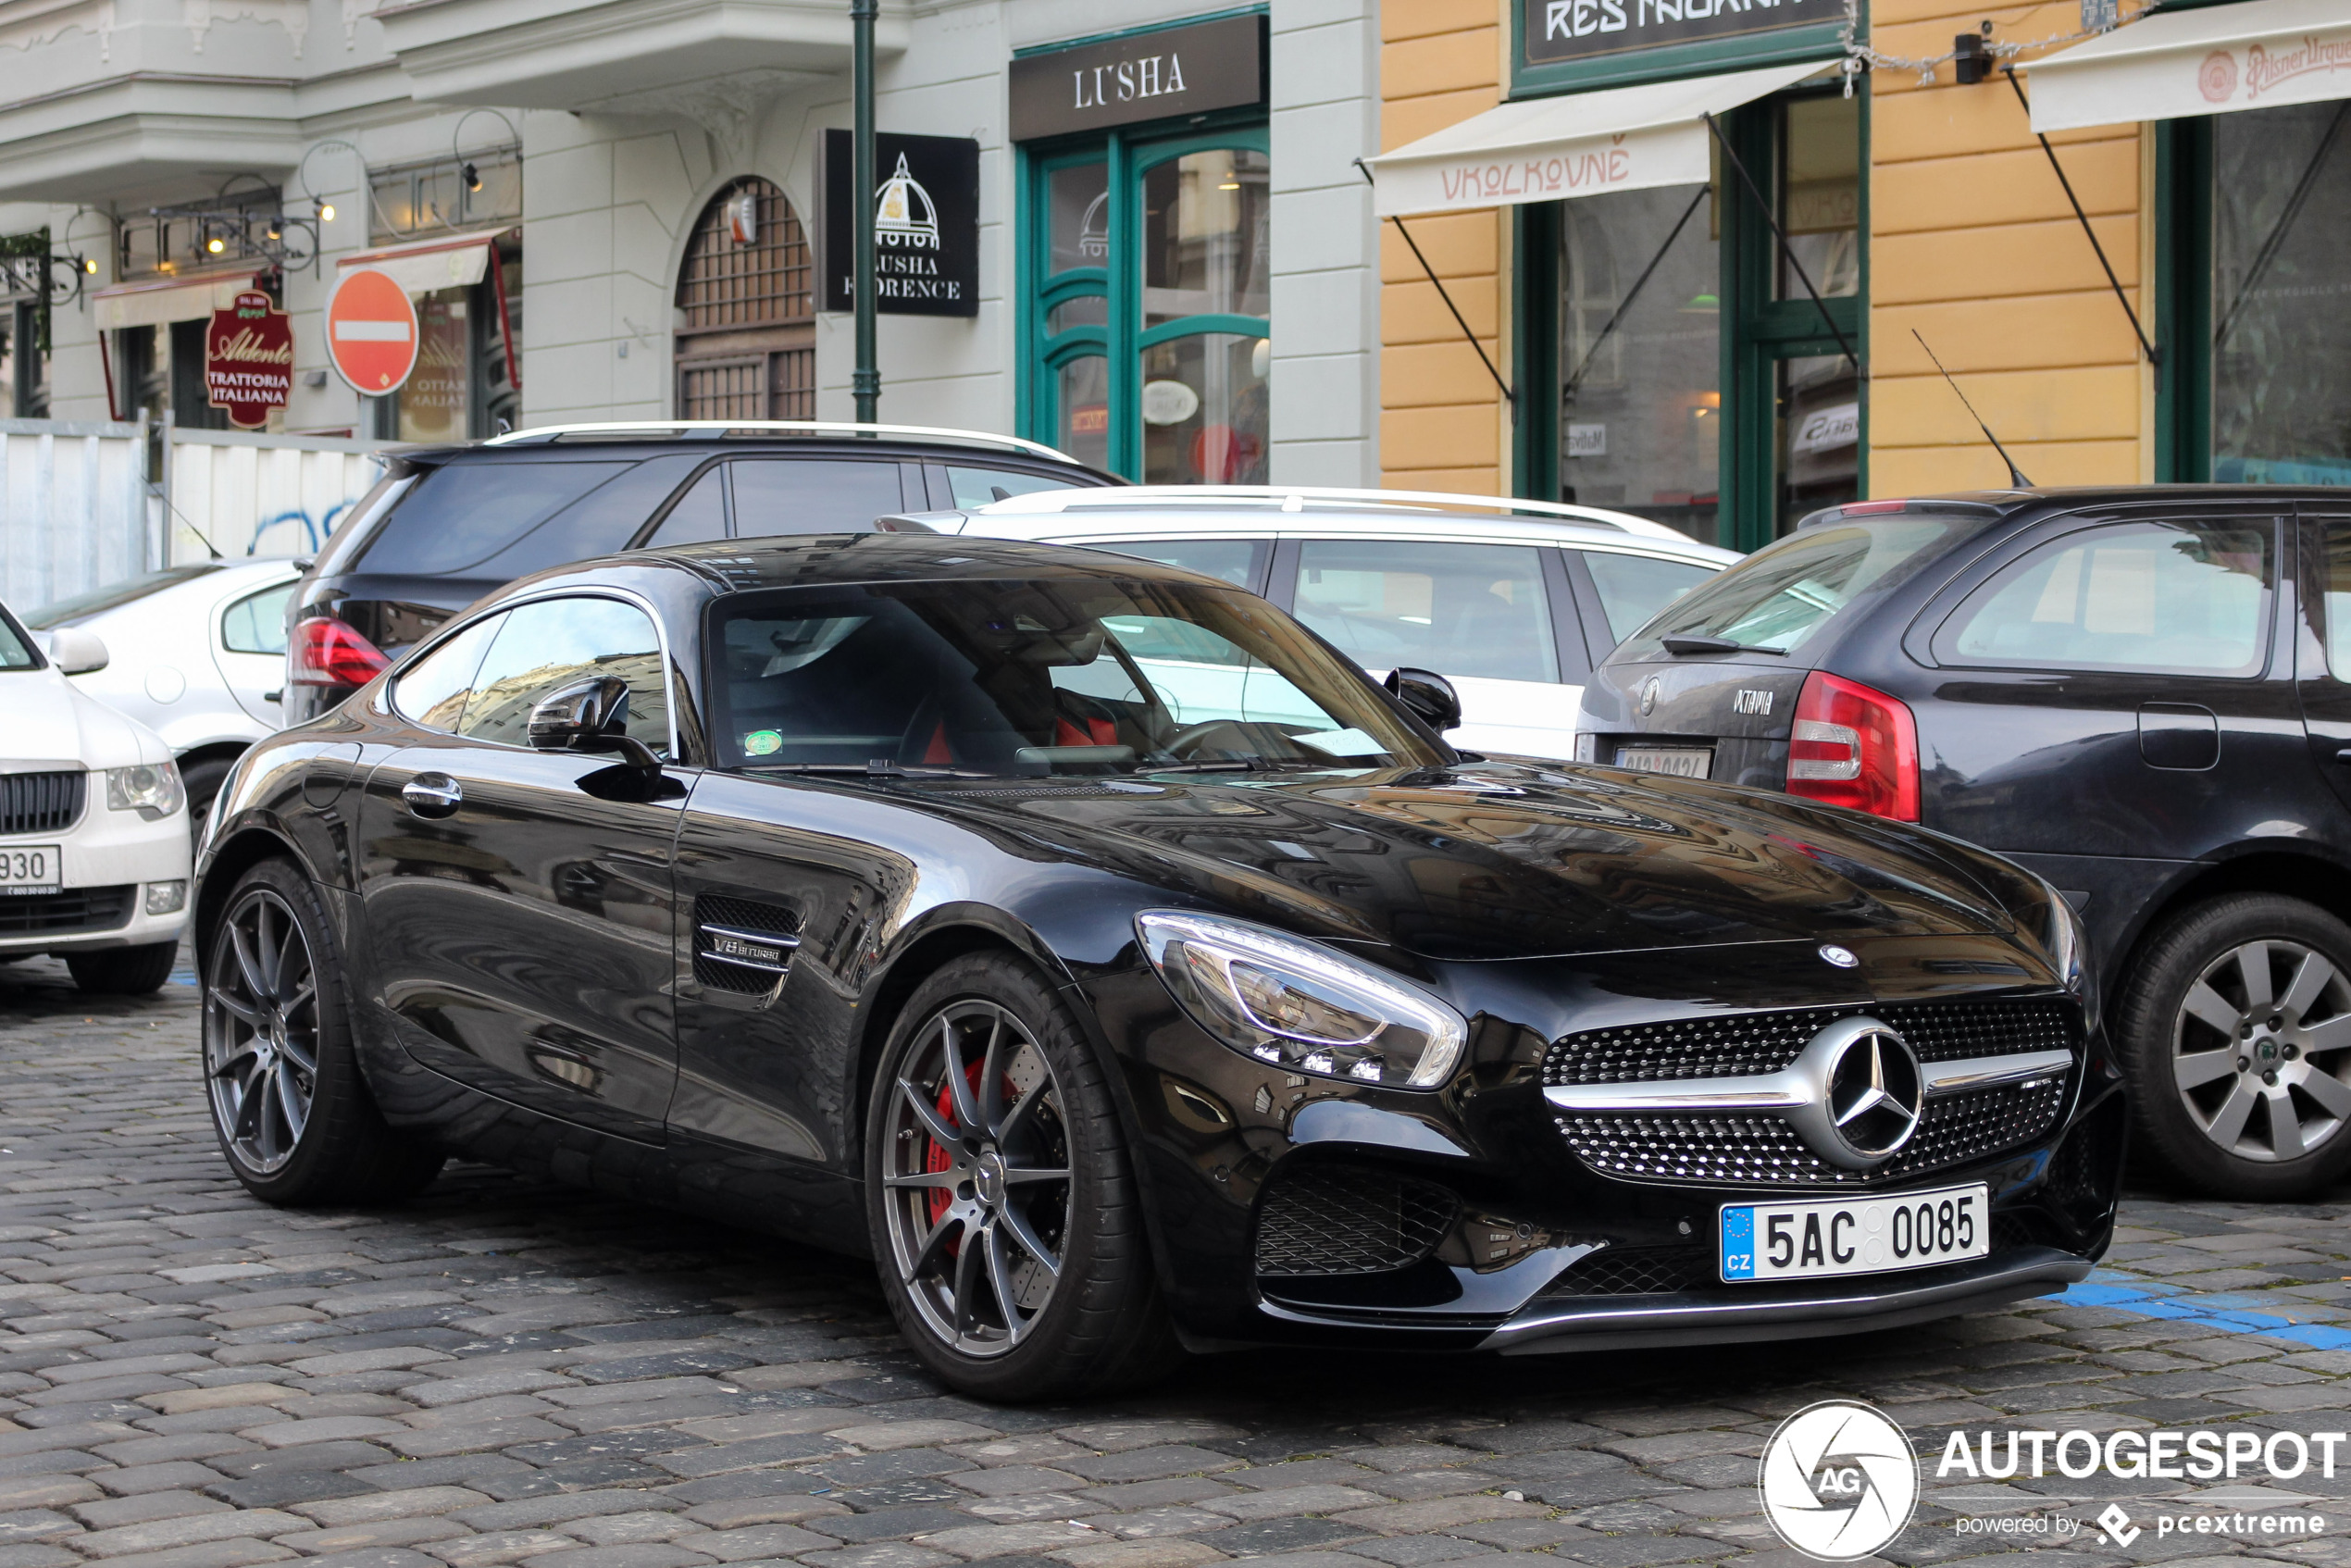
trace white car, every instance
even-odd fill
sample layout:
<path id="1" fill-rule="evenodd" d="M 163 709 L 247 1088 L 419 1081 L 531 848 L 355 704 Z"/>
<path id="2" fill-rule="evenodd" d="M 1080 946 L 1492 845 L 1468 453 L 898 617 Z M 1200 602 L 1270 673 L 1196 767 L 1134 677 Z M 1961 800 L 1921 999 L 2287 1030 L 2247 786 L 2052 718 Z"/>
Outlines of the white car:
<path id="1" fill-rule="evenodd" d="M 1586 507 L 1447 493 L 1254 486 L 1061 489 L 1009 497 L 974 509 L 908 514 L 901 520 L 941 532 L 1107 548 L 1225 579 L 1282 606 L 1379 678 L 1397 666 L 1422 667 L 1448 677 L 1461 699 L 1464 722 L 1448 737 L 1468 750 L 1562 759 L 1574 756 L 1575 718 L 1584 681 L 1618 642 L 1681 593 L 1740 557 L 1643 517 Z M 1165 685 L 1172 702 L 1197 694 L 1205 707 L 1224 707 L 1246 672 L 1187 668 Z"/>
<path id="2" fill-rule="evenodd" d="M 232 763 L 250 744 L 283 727 L 280 697 L 285 676 L 286 604 L 306 563 L 290 556 L 195 563 L 165 568 L 39 607 L 22 617 L 36 633 L 78 627 L 102 638 L 111 657 L 103 668 L 72 676 L 73 685 L 159 733 L 177 760 L 188 793 L 190 830 L 199 830 Z"/>
<path id="3" fill-rule="evenodd" d="M 0 608 L 0 960 L 46 953 L 63 957 L 81 990 L 114 994 L 150 993 L 167 981 L 188 915 L 192 851 L 182 781 L 167 744 L 156 733 L 72 686 L 68 675 L 105 667 L 108 655 L 101 639 L 79 628 L 52 632 L 44 650 L 4 605 Z"/>

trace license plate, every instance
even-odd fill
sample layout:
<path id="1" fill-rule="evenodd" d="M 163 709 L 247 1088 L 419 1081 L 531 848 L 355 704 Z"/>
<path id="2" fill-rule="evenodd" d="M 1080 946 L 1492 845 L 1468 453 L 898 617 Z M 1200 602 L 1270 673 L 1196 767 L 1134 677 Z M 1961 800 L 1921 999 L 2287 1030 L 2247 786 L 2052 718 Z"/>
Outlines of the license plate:
<path id="1" fill-rule="evenodd" d="M 0 847 L 0 896 L 56 893 L 61 889 L 61 849 L 55 845 Z"/>
<path id="2" fill-rule="evenodd" d="M 1988 1188 L 1975 1185 L 1847 1200 L 1723 1206 L 1720 1214 L 1719 1275 L 1726 1282 L 1834 1277 L 1896 1271 L 1984 1257 L 1989 1252 Z"/>
<path id="3" fill-rule="evenodd" d="M 1629 746 L 1617 748 L 1614 765 L 1621 768 L 1706 779 L 1710 774 L 1711 751 L 1699 748 L 1656 747 Z"/>

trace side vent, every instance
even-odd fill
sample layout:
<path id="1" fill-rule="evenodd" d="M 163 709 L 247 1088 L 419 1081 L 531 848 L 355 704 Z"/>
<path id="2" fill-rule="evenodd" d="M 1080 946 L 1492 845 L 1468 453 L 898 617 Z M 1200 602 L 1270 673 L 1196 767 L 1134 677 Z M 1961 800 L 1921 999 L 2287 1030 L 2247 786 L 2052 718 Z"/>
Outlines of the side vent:
<path id="1" fill-rule="evenodd" d="M 749 995 L 771 995 L 786 977 L 799 941 L 797 918 L 790 911 L 776 905 L 747 900 L 704 895 L 694 899 L 693 969 L 697 982 L 710 989 Z"/>

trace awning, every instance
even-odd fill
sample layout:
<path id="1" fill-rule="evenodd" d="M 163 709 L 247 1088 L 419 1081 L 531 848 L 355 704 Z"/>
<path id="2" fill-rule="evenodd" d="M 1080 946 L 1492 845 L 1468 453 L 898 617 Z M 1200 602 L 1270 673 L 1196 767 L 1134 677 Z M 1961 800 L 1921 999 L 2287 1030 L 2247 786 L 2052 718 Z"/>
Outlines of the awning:
<path id="1" fill-rule="evenodd" d="M 2031 73 L 2033 128 L 2039 132 L 2220 113 L 2351 97 L 2351 15 L 2341 0 L 2245 0 L 2239 3 L 2154 16 L 2020 68 Z"/>
<path id="2" fill-rule="evenodd" d="M 1493 207 L 1640 188 L 1705 183 L 1710 177 L 1710 137 L 1701 117 L 1731 110 L 1830 68 L 1821 60 L 1506 104 L 1365 162 L 1375 170 L 1375 211 L 1381 217 Z"/>
<path id="3" fill-rule="evenodd" d="M 367 268 L 386 273 L 411 296 L 480 283 L 488 273 L 495 241 L 511 230 L 504 228 L 384 246 L 339 257 L 336 264 L 339 269 Z"/>
<path id="4" fill-rule="evenodd" d="M 256 272 L 250 268 L 235 272 L 109 285 L 91 293 L 95 328 L 102 332 L 209 317 L 216 309 L 232 306 L 237 293 L 254 287 Z"/>

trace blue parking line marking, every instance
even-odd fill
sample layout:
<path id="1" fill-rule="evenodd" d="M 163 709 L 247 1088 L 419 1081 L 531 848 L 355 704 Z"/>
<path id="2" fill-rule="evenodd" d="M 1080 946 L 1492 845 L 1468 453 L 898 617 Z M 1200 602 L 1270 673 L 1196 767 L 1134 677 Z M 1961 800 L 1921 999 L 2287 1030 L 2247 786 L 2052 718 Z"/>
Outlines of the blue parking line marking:
<path id="1" fill-rule="evenodd" d="M 2091 1280 L 2072 1285 L 2063 1292 L 2047 1299 L 2066 1305 L 2108 1307 L 2152 1319 L 2180 1321 L 2208 1327 L 2279 1338 L 2320 1350 L 2351 1350 L 2351 1330 L 2324 1324 L 2300 1322 L 2281 1313 L 2283 1304 L 2236 1293 L 2200 1295 L 2182 1288 L 2146 1281 L 2103 1270 Z"/>

